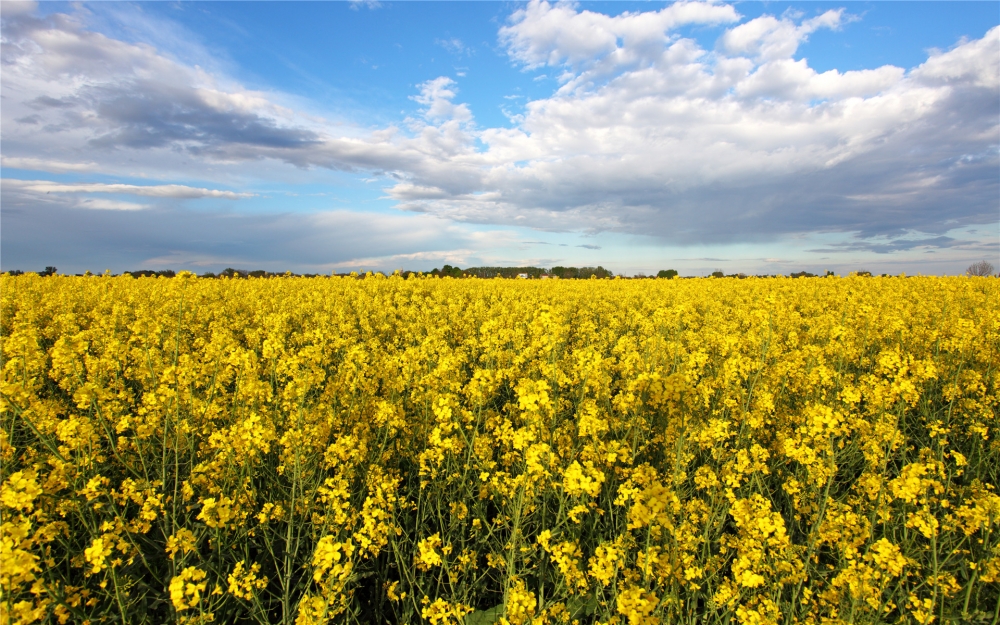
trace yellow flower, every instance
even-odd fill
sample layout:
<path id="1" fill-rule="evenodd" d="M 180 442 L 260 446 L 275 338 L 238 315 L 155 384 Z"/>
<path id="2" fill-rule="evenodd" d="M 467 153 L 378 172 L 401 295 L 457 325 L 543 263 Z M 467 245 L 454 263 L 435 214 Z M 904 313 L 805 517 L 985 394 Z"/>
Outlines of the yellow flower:
<path id="1" fill-rule="evenodd" d="M 260 572 L 260 564 L 256 563 L 247 568 L 245 560 L 240 560 L 234 567 L 227 579 L 229 593 L 244 600 L 250 600 L 253 596 L 255 590 L 263 589 L 267 584 L 268 580 L 266 576 L 258 578 L 257 574 Z"/>
<path id="2" fill-rule="evenodd" d="M 186 528 L 180 528 L 172 536 L 168 537 L 165 550 L 173 559 L 179 551 L 183 554 L 193 552 L 196 548 L 196 538 L 192 531 Z"/>
<path id="3" fill-rule="evenodd" d="M 99 573 L 107 566 L 106 559 L 112 552 L 112 546 L 110 540 L 105 537 L 94 538 L 89 547 L 84 550 L 84 555 L 87 562 L 91 564 L 91 573 Z"/>
<path id="4" fill-rule="evenodd" d="M 603 586 L 607 587 L 616 575 L 618 567 L 623 561 L 623 550 L 615 544 L 611 544 L 605 543 L 597 547 L 589 562 L 590 566 L 589 575 L 598 580 Z"/>
<path id="5" fill-rule="evenodd" d="M 425 606 L 421 609 L 421 617 L 427 620 L 433 625 L 462 625 L 466 614 L 473 612 L 473 608 L 459 602 L 451 603 L 441 598 L 438 598 L 431 602 L 428 597 L 424 597 Z"/>
<path id="6" fill-rule="evenodd" d="M 898 577 L 902 574 L 903 568 L 907 565 L 907 561 L 898 547 L 883 537 L 873 545 L 870 552 L 870 557 L 878 567 L 892 577 Z"/>
<path id="7" fill-rule="evenodd" d="M 418 553 L 415 560 L 417 568 L 426 571 L 435 566 L 440 566 L 443 562 L 441 553 L 439 551 L 442 545 L 442 540 L 439 533 L 436 533 L 418 542 Z"/>
<path id="8" fill-rule="evenodd" d="M 616 599 L 617 613 L 625 617 L 628 625 L 656 625 L 661 621 L 652 614 L 660 603 L 654 594 L 634 585 L 619 592 Z"/>
<path id="9" fill-rule="evenodd" d="M 318 584 L 326 578 L 341 584 L 345 582 L 353 570 L 353 564 L 350 559 L 356 549 L 350 541 L 344 542 L 335 542 L 333 537 L 328 535 L 323 537 L 317 545 L 313 558 L 313 578 Z"/>
<path id="10" fill-rule="evenodd" d="M 536 595 L 532 592 L 527 590 L 523 580 L 517 579 L 507 593 L 507 598 L 505 606 L 506 618 L 510 625 L 523 625 L 530 622 L 536 611 L 537 604 Z"/>
<path id="11" fill-rule="evenodd" d="M 11 474 L 0 488 L 0 505 L 8 509 L 29 512 L 34 509 L 34 502 L 42 493 L 42 488 L 36 483 L 34 473 L 29 471 L 18 471 Z"/>
<path id="12" fill-rule="evenodd" d="M 595 498 L 599 495 L 602 485 L 606 479 L 604 473 L 594 467 L 593 461 L 587 461 L 582 465 L 575 461 L 564 471 L 563 486 L 566 493 L 571 496 L 576 497 L 586 494 Z"/>
<path id="13" fill-rule="evenodd" d="M 205 580 L 207 576 L 206 572 L 196 567 L 186 567 L 179 575 L 172 578 L 169 584 L 169 591 L 171 600 L 174 607 L 178 612 L 199 607 L 201 597 L 207 586 Z"/>
<path id="14" fill-rule="evenodd" d="M 224 496 L 217 499 L 213 497 L 202 500 L 202 509 L 197 518 L 205 523 L 208 527 L 218 529 L 226 527 L 229 522 L 234 519 L 233 502 L 229 497 Z"/>
<path id="15" fill-rule="evenodd" d="M 141 622 L 146 603 L 171 601 L 182 625 L 279 613 L 284 597 L 262 573 L 291 571 L 296 624 L 322 624 L 349 618 L 462 623 L 476 605 L 485 619 L 508 625 L 586 622 L 626 625 L 704 620 L 734 623 L 928 621 L 993 612 L 991 588 L 1000 578 L 1000 506 L 995 473 L 1000 281 L 989 278 L 881 278 L 553 281 L 432 279 L 361 271 L 353 277 L 178 278 L 0 275 L 0 622 L 48 620 L 65 625 L 83 613 Z M 176 576 L 160 591 L 143 576 L 166 558 Z M 201 555 L 211 556 L 212 566 L 187 567 Z"/>
<path id="16" fill-rule="evenodd" d="M 36 580 L 36 574 L 40 569 L 38 562 L 38 557 L 31 552 L 32 545 L 31 534 L 32 528 L 30 520 L 22 518 L 15 522 L 5 522 L 0 525 L 0 588 L 9 589 Z"/>

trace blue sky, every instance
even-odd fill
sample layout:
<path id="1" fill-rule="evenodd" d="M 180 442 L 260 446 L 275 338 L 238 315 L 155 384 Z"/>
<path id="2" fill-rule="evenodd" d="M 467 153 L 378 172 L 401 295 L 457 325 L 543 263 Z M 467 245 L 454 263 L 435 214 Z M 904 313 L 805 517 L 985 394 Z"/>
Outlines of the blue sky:
<path id="1" fill-rule="evenodd" d="M 952 274 L 983 258 L 1000 265 L 1000 60 L 1000 13 L 995 2 L 583 3 L 410 2 L 4 3 L 2 3 L 0 264 L 3 270 L 57 266 L 65 272 L 162 268 L 216 271 L 225 267 L 312 272 L 481 265 L 603 265 L 626 275 L 673 267 L 688 275 L 836 270 Z"/>

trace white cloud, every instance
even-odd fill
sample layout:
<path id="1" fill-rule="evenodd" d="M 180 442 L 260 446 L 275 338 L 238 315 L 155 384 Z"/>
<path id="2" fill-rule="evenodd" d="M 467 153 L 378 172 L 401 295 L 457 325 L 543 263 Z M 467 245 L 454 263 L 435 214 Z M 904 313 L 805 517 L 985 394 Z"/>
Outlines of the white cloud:
<path id="1" fill-rule="evenodd" d="M 0 157 L 0 164 L 5 167 L 30 170 L 45 171 L 56 173 L 73 172 L 84 172 L 95 171 L 98 167 L 97 163 L 91 162 L 75 162 L 73 163 L 55 160 L 27 157 L 28 158 L 5 157 Z"/>
<path id="2" fill-rule="evenodd" d="M 394 199 L 403 201 L 408 200 L 420 200 L 443 199 L 449 198 L 450 194 L 444 190 L 436 187 L 421 186 L 410 183 L 400 183 L 389 189 L 390 196 Z"/>
<path id="3" fill-rule="evenodd" d="M 486 238 L 468 228 L 429 215 L 368 213 L 360 211 L 330 210 L 307 213 L 239 212 L 206 209 L 194 211 L 171 205 L 140 210 L 126 202 L 85 197 L 81 204 L 64 195 L 43 195 L 44 201 L 24 197 L 3 185 L 3 265 L 5 269 L 27 269 L 52 265 L 69 272 L 163 268 L 219 271 L 225 267 L 276 271 L 323 272 L 362 268 L 383 269 L 427 267 L 446 262 L 466 266 L 482 254 L 507 243 L 506 236 Z"/>
<path id="4" fill-rule="evenodd" d="M 251 197 L 255 194 L 192 187 L 183 185 L 144 185 L 89 183 L 79 184 L 32 180 L 4 179 L 0 182 L 6 188 L 24 192 L 43 194 L 54 193 L 100 193 L 123 194 L 158 198 L 187 199 L 207 198 L 240 199 Z"/>
<path id="5" fill-rule="evenodd" d="M 614 60 L 621 61 L 646 54 L 657 55 L 669 38 L 668 31 L 686 24 L 716 24 L 736 21 L 739 15 L 732 6 L 713 2 L 677 2 L 655 12 L 625 13 L 614 17 L 586 10 L 578 11 L 577 5 L 570 3 L 551 4 L 542 0 L 531 0 L 525 7 L 514 12 L 510 19 L 510 24 L 499 30 L 500 39 L 507 47 L 512 57 L 529 67 L 567 65 L 576 66 L 588 66 L 611 54 L 624 58 Z"/>
<path id="6" fill-rule="evenodd" d="M 22 15 L 4 19 L 2 54 L 4 105 L 2 112 L 4 158 L 98 163 L 103 171 L 127 172 L 138 165 L 169 170 L 190 169 L 191 157 L 231 162 L 266 157 L 281 159 L 284 154 L 323 143 L 315 129 L 318 121 L 278 103 L 277 94 L 248 90 L 223 76 L 214 75 L 198 66 L 187 66 L 146 44 L 127 43 L 87 29 L 78 15 L 53 14 L 43 19 Z"/>
<path id="7" fill-rule="evenodd" d="M 819 16 L 797 23 L 788 17 L 779 19 L 769 15 L 759 17 L 728 30 L 719 40 L 719 47 L 729 55 L 743 55 L 754 56 L 765 61 L 791 58 L 796 52 L 800 44 L 807 40 L 810 34 L 821 28 L 836 30 L 840 28 L 844 22 L 855 18 L 844 15 L 843 9 L 827 10 Z"/>
<path id="8" fill-rule="evenodd" d="M 91 31 L 72 16 L 3 19 L 3 162 L 96 163 L 95 172 L 116 173 L 143 167 L 168 180 L 170 174 L 234 176 L 261 162 L 256 171 L 319 167 L 376 174 L 400 208 L 463 222 L 519 225 L 553 230 L 612 231 L 653 235 L 681 244 L 765 239 L 790 233 L 837 232 L 884 235 L 910 230 L 939 233 L 958 224 L 996 221 L 1000 27 L 945 52 L 934 52 L 925 64 L 909 71 L 891 66 L 852 71 L 815 72 L 806 59 L 794 59 L 798 46 L 819 28 L 837 29 L 850 18 L 840 9 L 811 18 L 763 16 L 728 29 L 712 51 L 672 32 L 683 24 L 732 24 L 741 19 L 733 6 L 709 2 L 678 2 L 661 10 L 609 16 L 568 5 L 534 1 L 516 10 L 498 35 L 515 63 L 562 72 L 561 86 L 548 97 L 527 102 L 509 128 L 478 128 L 453 79 L 443 76 L 420 83 L 413 98 L 422 108 L 421 117 L 376 130 L 333 124 L 288 104 L 294 100 L 284 94 L 250 90 L 223 75 L 185 64 L 148 45 L 125 43 Z M 136 188 L 99 192 L 141 194 Z"/>
<path id="9" fill-rule="evenodd" d="M 0 16 L 5 18 L 25 14 L 32 14 L 37 8 L 38 3 L 33 1 L 26 1 L 6 0 L 0 3 Z"/>
<path id="10" fill-rule="evenodd" d="M 436 39 L 435 43 L 451 53 L 460 56 L 471 52 L 469 48 L 457 37 L 453 37 L 448 39 Z"/>
<path id="11" fill-rule="evenodd" d="M 783 100 L 806 101 L 817 99 L 837 99 L 875 96 L 899 84 L 904 77 L 905 72 L 901 67 L 885 66 L 870 70 L 857 70 L 841 73 L 835 69 L 819 74 L 809 67 L 806 60 L 778 59 L 764 64 L 735 86 L 735 93 L 746 98 L 775 97 Z"/>
<path id="12" fill-rule="evenodd" d="M 110 200 L 99 198 L 88 198 L 80 201 L 78 207 L 94 210 L 121 210 L 130 211 L 147 209 L 149 205 L 138 204 L 129 202 Z"/>
<path id="13" fill-rule="evenodd" d="M 381 8 L 381 2 L 378 0 L 350 0 L 350 8 L 353 10 L 358 10 L 362 6 L 371 10 Z"/>
<path id="14" fill-rule="evenodd" d="M 455 104 L 451 101 L 456 97 L 457 92 L 455 80 L 443 76 L 425 82 L 418 85 L 420 92 L 418 96 L 413 96 L 413 100 L 425 106 L 424 117 L 431 121 L 448 120 L 452 119 L 462 122 L 471 121 L 472 115 L 466 104 Z"/>
<path id="15" fill-rule="evenodd" d="M 273 161 L 270 165 L 256 168 L 257 175 L 275 175 L 274 161 L 302 169 L 317 167 L 348 171 L 403 172 L 410 176 L 453 168 L 454 160 L 472 151 L 471 112 L 466 104 L 452 102 L 458 90 L 452 78 L 442 77 L 424 82 L 415 100 L 424 105 L 424 121 L 405 120 L 412 132 L 406 137 L 397 128 L 363 129 L 347 124 L 335 124 L 285 105 L 296 100 L 284 94 L 249 90 L 225 76 L 181 63 L 148 45 L 128 43 L 89 30 L 76 16 L 55 14 L 41 20 L 24 16 L 4 21 L 2 126 L 4 158 L 25 164 L 59 161 L 70 164 L 73 158 L 97 164 L 91 170 L 112 175 L 136 175 L 136 170 L 159 178 L 212 176 L 231 179 L 243 177 L 254 162 Z M 470 184 L 470 171 L 457 175 L 462 185 Z"/>
<path id="16" fill-rule="evenodd" d="M 996 89 L 1000 80 L 1000 55 L 996 54 L 1000 46 L 1000 28 L 992 28 L 983 39 L 966 42 L 949 51 L 933 50 L 929 59 L 913 72 L 914 78 L 926 84 L 939 85 L 973 85 L 989 89 Z"/>
<path id="17" fill-rule="evenodd" d="M 948 219 L 982 224 L 995 219 L 997 116 L 997 30 L 933 58 L 910 74 L 892 65 L 858 71 L 816 73 L 805 61 L 788 58 L 808 34 L 821 27 L 836 28 L 846 20 L 842 11 L 830 11 L 810 20 L 759 18 L 725 33 L 715 55 L 706 54 L 692 40 L 667 40 L 661 31 L 645 62 L 625 63 L 629 46 L 616 43 L 615 18 L 537 1 L 516 13 L 501 35 L 513 58 L 528 65 L 570 65 L 564 86 L 552 97 L 528 102 L 514 129 L 484 129 L 478 136 L 490 148 L 481 154 L 479 194 L 465 189 L 449 198 L 419 198 L 397 186 L 401 206 L 461 220 L 529 225 L 541 228 L 579 227 L 660 234 L 673 240 L 727 240 L 817 229 L 856 232 L 895 232 L 911 228 L 939 231 L 949 224 L 940 207 L 946 202 Z M 905 214 L 873 200 L 888 189 L 914 198 Z M 844 196 L 846 191 L 863 189 L 872 200 L 861 204 Z M 419 184 L 449 190 L 448 182 L 427 176 Z M 625 16 L 630 20 L 660 20 L 662 11 Z M 604 58 L 614 58 L 616 67 L 596 81 Z M 725 51 L 745 53 L 752 57 L 726 57 Z M 954 159 L 972 153 L 968 166 Z M 961 196 L 962 207 L 947 199 Z"/>

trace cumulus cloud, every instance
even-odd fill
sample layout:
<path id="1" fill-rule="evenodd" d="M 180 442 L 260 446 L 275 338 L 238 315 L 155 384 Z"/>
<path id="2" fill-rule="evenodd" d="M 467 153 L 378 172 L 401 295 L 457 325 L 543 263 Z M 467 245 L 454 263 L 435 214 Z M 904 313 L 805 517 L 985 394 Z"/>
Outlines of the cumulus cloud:
<path id="1" fill-rule="evenodd" d="M 956 86 L 969 85 L 989 89 L 995 89 L 1000 75 L 1000 58 L 997 54 L 998 29 L 994 28 L 984 38 L 963 43 L 948 51 L 934 50 L 928 60 L 917 68 L 913 73 L 914 78 L 925 84 L 932 85 L 952 85 Z"/>
<path id="2" fill-rule="evenodd" d="M 88 160 L 113 160 L 116 150 L 130 150 L 152 161 L 159 155 L 176 158 L 177 151 L 219 159 L 241 159 L 280 154 L 320 143 L 317 134 L 295 119 L 296 114 L 270 101 L 268 94 L 220 85 L 216 78 L 198 67 L 186 67 L 147 45 L 126 43 L 86 29 L 74 15 L 54 14 L 42 19 L 22 14 L 9 18 L 4 14 L 2 48 L 0 52 L 4 83 L 4 157 L 66 162 L 69 154 L 89 155 Z M 31 116 L 32 124 L 17 122 Z"/>
<path id="3" fill-rule="evenodd" d="M 515 65 L 561 75 L 559 86 L 550 96 L 527 102 L 508 128 L 479 128 L 454 79 L 435 76 L 417 86 L 420 116 L 379 130 L 336 125 L 297 109 L 281 94 L 246 89 L 237 82 L 180 61 L 151 46 L 120 41 L 94 31 L 73 15 L 55 14 L 39 19 L 31 12 L 3 13 L 3 165 L 50 171 L 118 171 L 135 163 L 163 172 L 235 171 L 257 162 L 362 172 L 390 181 L 385 193 L 402 209 L 459 222 L 515 225 L 554 230 L 610 231 L 648 235 L 679 244 L 766 240 L 797 233 L 854 233 L 864 238 L 922 232 L 929 242 L 962 224 L 995 223 L 1000 141 L 1000 27 L 943 51 L 935 51 L 916 69 L 885 66 L 855 71 L 815 71 L 797 49 L 817 29 L 837 29 L 853 18 L 840 9 L 815 15 L 764 16 L 744 22 L 733 6 L 716 2 L 677 2 L 662 9 L 608 16 L 569 4 L 534 0 L 515 10 L 497 36 Z M 693 24 L 729 26 L 711 51 L 678 34 L 678 27 Z"/>
<path id="4" fill-rule="evenodd" d="M 789 101 L 807 102 L 814 99 L 833 100 L 855 97 L 874 96 L 898 84 L 906 73 L 901 67 L 885 66 L 870 70 L 858 70 L 842 73 L 834 69 L 819 74 L 809 67 L 805 59 L 795 60 L 789 58 L 771 61 L 761 66 L 744 80 L 735 85 L 735 93 L 745 98 L 779 98 Z"/>
<path id="5" fill-rule="evenodd" d="M 592 231 L 607 230 L 658 235 L 674 243 L 751 241 L 804 232 L 852 232 L 862 237 L 920 231 L 938 234 L 963 223 L 990 223 L 996 220 L 998 112 L 1000 28 L 948 51 L 935 51 L 925 64 L 908 72 L 892 65 L 857 71 L 818 73 L 794 55 L 798 45 L 819 28 L 839 28 L 849 17 L 837 9 L 809 19 L 793 16 L 759 18 L 726 31 L 714 52 L 702 51 L 694 41 L 670 36 L 667 10 L 609 17 L 568 6 L 535 1 L 516 12 L 499 34 L 513 59 L 528 67 L 555 66 L 564 70 L 564 85 L 551 97 L 529 102 L 513 129 L 482 129 L 477 136 L 489 149 L 457 161 L 449 172 L 426 170 L 389 190 L 402 208 L 445 216 L 453 220 L 521 225 L 558 230 L 570 224 Z M 736 15 L 729 6 L 673 5 L 667 9 L 688 11 L 689 21 L 723 22 Z M 459 187 L 451 183 L 461 175 L 478 183 Z"/>
<path id="6" fill-rule="evenodd" d="M 428 120 L 448 120 L 452 119 L 462 122 L 470 121 L 473 117 L 466 104 L 454 104 L 453 100 L 456 96 L 456 84 L 453 79 L 443 76 L 425 82 L 419 85 L 420 94 L 413 97 L 415 101 L 425 106 L 424 115 Z"/>
<path id="7" fill-rule="evenodd" d="M 578 11 L 576 5 L 568 3 L 551 4 L 544 1 L 533 0 L 512 14 L 509 24 L 500 29 L 499 36 L 513 58 L 529 67 L 569 65 L 578 67 L 592 65 L 611 55 L 617 64 L 650 56 L 658 56 L 669 39 L 669 31 L 688 24 L 714 24 L 735 22 L 739 16 L 733 6 L 709 2 L 677 2 L 655 12 L 625 13 L 614 17 L 586 10 Z"/>
<path id="8" fill-rule="evenodd" d="M 765 61 L 792 57 L 796 52 L 799 45 L 807 40 L 810 34 L 821 28 L 836 30 L 840 28 L 844 22 L 853 18 L 845 15 L 843 8 L 829 11 L 813 18 L 797 22 L 788 16 L 779 19 L 769 15 L 759 17 L 728 30 L 719 40 L 719 47 L 730 56 L 737 55 L 754 56 Z"/>
<path id="9" fill-rule="evenodd" d="M 485 129 L 480 136 L 499 163 L 487 169 L 480 195 L 463 194 L 448 200 L 408 201 L 404 206 L 461 219 L 561 228 L 566 222 L 626 232 L 655 233 L 675 242 L 751 240 L 798 232 L 845 231 L 867 236 L 916 230 L 941 232 L 962 223 L 988 223 L 996 221 L 999 28 L 945 52 L 935 52 L 926 64 L 909 72 L 891 65 L 862 71 L 816 73 L 805 60 L 791 57 L 799 43 L 818 28 L 837 28 L 846 18 L 842 11 L 829 11 L 813 19 L 760 18 L 726 31 L 712 55 L 685 39 L 668 40 L 662 33 L 662 11 L 628 15 L 627 20 L 661 34 L 648 63 L 622 64 L 603 81 L 592 80 L 596 65 L 622 48 L 609 25 L 614 18 L 535 1 L 517 13 L 500 34 L 514 59 L 528 66 L 558 65 L 571 75 L 553 97 L 529 102 L 517 129 Z"/>

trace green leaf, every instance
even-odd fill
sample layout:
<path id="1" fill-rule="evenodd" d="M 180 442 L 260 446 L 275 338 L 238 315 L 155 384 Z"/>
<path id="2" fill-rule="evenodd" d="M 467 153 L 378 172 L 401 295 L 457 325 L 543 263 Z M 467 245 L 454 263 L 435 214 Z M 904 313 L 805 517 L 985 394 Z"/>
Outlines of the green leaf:
<path id="1" fill-rule="evenodd" d="M 593 615 L 597 609 L 598 605 L 598 599 L 596 593 L 593 593 L 584 597 L 571 596 L 567 602 L 567 608 L 570 613 L 570 619 L 576 619 Z"/>
<path id="2" fill-rule="evenodd" d="M 503 604 L 483 610 L 478 610 L 466 615 L 465 620 L 465 625 L 491 625 L 497 621 L 503 614 Z"/>

